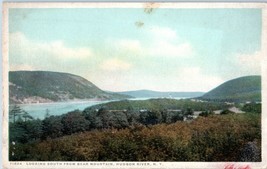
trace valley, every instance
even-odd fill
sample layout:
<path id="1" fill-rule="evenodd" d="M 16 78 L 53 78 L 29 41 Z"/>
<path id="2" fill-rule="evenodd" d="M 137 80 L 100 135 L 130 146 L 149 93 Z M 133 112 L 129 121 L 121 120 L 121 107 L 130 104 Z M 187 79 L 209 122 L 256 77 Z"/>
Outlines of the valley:
<path id="1" fill-rule="evenodd" d="M 260 121 L 261 115 L 261 82 L 259 76 L 251 76 L 234 79 L 226 82 L 206 93 L 196 92 L 158 92 L 146 90 L 114 93 L 102 90 L 84 78 L 69 74 L 53 72 L 26 72 L 10 72 L 9 134 L 9 140 L 11 144 L 10 154 L 15 153 L 15 156 L 9 155 L 10 160 L 15 161 L 53 160 L 58 161 L 66 160 L 85 161 L 95 160 L 100 161 L 196 161 L 244 161 L 244 150 L 248 145 L 253 143 L 256 147 L 255 151 L 259 154 L 261 145 L 261 125 Z M 252 161 L 260 161 L 261 156 L 254 153 Z M 25 152 L 30 152 L 28 156 L 24 156 Z M 57 147 L 64 147 L 62 150 Z"/>

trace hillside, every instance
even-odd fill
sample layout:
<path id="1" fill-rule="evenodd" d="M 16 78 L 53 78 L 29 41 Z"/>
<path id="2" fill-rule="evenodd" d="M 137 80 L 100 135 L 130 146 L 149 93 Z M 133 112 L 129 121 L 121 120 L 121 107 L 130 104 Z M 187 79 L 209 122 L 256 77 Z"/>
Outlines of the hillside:
<path id="1" fill-rule="evenodd" d="M 148 90 L 137 90 L 135 91 L 131 91 L 117 92 L 120 94 L 125 94 L 133 97 L 140 98 L 153 98 L 164 97 L 168 98 L 175 97 L 198 97 L 203 95 L 205 93 L 201 92 L 163 92 Z"/>
<path id="2" fill-rule="evenodd" d="M 71 74 L 65 73 L 52 72 L 44 71 L 10 71 L 9 74 L 9 97 L 10 103 L 35 103 L 54 102 L 58 101 L 79 100 L 84 99 L 105 100 L 120 99 L 127 98 L 128 96 L 112 93 L 108 93 L 100 89 L 92 83 L 82 77 Z"/>
<path id="3" fill-rule="evenodd" d="M 261 101 L 261 77 L 259 76 L 244 76 L 246 77 L 242 77 L 231 80 L 228 81 L 215 88 L 202 96 L 201 99 L 207 100 L 228 101 L 242 102 L 249 101 Z"/>
<path id="4" fill-rule="evenodd" d="M 212 110 L 216 110 L 228 108 L 228 105 L 224 104 L 225 103 L 207 102 L 200 102 L 192 101 L 188 99 L 181 99 L 181 100 L 162 98 L 158 98 L 160 99 L 139 100 L 126 100 L 116 101 L 95 105 L 85 109 L 85 111 L 89 112 L 94 111 L 97 109 L 99 109 L 103 108 L 109 110 L 128 110 L 133 111 L 148 110 L 161 111 L 170 109 L 175 110 L 185 110 L 189 108 L 194 110 L 197 111 Z"/>

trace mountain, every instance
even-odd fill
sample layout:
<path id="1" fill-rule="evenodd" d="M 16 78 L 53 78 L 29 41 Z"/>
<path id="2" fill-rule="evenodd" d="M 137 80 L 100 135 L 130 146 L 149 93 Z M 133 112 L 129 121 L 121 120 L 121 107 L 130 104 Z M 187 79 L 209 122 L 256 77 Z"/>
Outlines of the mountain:
<path id="1" fill-rule="evenodd" d="M 206 100 L 228 101 L 240 102 L 251 101 L 261 101 L 261 77 L 259 76 L 244 76 L 246 77 L 242 77 L 230 80 L 222 84 L 210 91 L 205 94 L 201 97 L 199 98 Z"/>
<path id="2" fill-rule="evenodd" d="M 58 101 L 79 100 L 85 99 L 100 100 L 107 100 L 122 99 L 129 98 L 128 96 L 114 93 L 108 93 L 100 89 L 92 83 L 82 77 L 75 75 L 67 73 L 63 73 L 44 71 L 9 71 L 9 97 L 10 103 L 35 103 L 54 102 Z"/>
<path id="3" fill-rule="evenodd" d="M 198 97 L 203 95 L 205 93 L 201 92 L 161 92 L 149 90 L 138 90 L 134 91 L 130 91 L 120 92 L 116 92 L 119 94 L 123 94 L 131 96 L 137 98 L 153 98 L 164 97 L 168 98 L 173 97 Z"/>

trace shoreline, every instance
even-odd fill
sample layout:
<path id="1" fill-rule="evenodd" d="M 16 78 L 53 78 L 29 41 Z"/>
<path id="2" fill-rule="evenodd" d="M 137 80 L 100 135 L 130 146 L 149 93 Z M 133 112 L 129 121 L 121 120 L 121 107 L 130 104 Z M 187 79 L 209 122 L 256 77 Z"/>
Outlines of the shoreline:
<path id="1" fill-rule="evenodd" d="M 68 100 L 64 101 L 52 102 L 31 103 L 25 103 L 13 104 L 9 104 L 9 106 L 17 105 L 21 106 L 25 106 L 29 105 L 33 106 L 38 105 L 48 105 L 59 104 L 74 103 L 72 104 L 76 103 L 80 103 L 95 102 L 102 102 L 117 101 L 115 100 L 107 100 L 91 99 L 87 99 L 85 100 Z"/>
<path id="2" fill-rule="evenodd" d="M 117 100 L 111 100 L 95 99 L 75 99 L 73 100 L 60 101 L 56 102 L 58 101 L 52 102 L 48 102 L 32 103 L 25 103 L 13 104 L 9 104 L 9 106 L 17 105 L 20 106 L 29 106 L 46 105 L 61 104 L 65 104 L 68 103 L 73 104 L 77 103 L 78 104 L 83 103 L 94 102 L 98 102 L 102 103 L 116 101 L 120 101 L 119 99 Z M 163 97 L 154 97 L 156 98 L 152 97 L 150 98 L 148 97 L 145 97 L 141 98 L 129 98 L 125 100 L 129 100 L 136 101 L 141 100 L 158 99 L 165 98 Z M 179 100 L 183 99 L 187 99 L 189 98 L 181 97 L 182 98 L 176 97 L 172 97 L 174 98 L 166 98 L 169 99 Z M 126 99 L 122 99 L 120 100 L 124 100 Z"/>

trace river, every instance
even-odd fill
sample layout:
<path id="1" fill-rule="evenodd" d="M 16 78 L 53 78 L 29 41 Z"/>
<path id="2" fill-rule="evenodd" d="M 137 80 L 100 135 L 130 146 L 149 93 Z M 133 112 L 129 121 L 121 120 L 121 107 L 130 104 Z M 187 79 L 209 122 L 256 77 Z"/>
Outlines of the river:
<path id="1" fill-rule="evenodd" d="M 21 109 L 22 109 L 29 113 L 33 118 L 37 119 L 37 118 L 41 119 L 41 120 L 45 118 L 47 111 L 49 114 L 50 115 L 61 115 L 77 109 L 82 110 L 83 110 L 88 107 L 99 104 L 106 103 L 110 102 L 112 100 L 107 100 L 109 101 L 88 101 L 64 102 L 47 103 L 33 104 L 21 104 L 19 105 Z M 152 99 L 150 98 L 135 98 L 131 99 L 128 100 L 143 100 Z M 181 99 L 183 98 L 174 98 L 172 99 Z M 12 105 L 11 104 L 10 109 L 12 109 Z"/>

